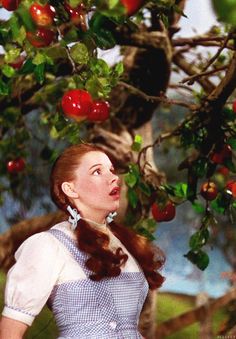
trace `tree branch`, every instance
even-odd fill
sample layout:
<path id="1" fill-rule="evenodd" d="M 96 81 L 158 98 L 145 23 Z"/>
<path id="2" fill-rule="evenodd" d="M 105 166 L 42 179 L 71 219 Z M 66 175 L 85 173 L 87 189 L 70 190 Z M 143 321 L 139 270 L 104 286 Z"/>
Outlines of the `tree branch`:
<path id="1" fill-rule="evenodd" d="M 228 98 L 236 88 L 236 52 L 235 52 L 232 58 L 229 66 L 225 76 L 219 84 L 210 94 L 207 99 L 209 105 L 211 105 L 213 112 L 217 107 L 220 111 L 221 110 L 225 104 Z"/>
<path id="2" fill-rule="evenodd" d="M 199 73 L 199 71 L 197 67 L 193 64 L 188 63 L 185 58 L 181 55 L 180 54 L 176 54 L 173 58 L 173 62 L 188 75 L 192 76 Z M 196 80 L 198 81 L 198 83 L 202 86 L 207 93 L 209 93 L 213 91 L 215 87 L 211 81 L 210 81 L 206 78 L 200 78 Z"/>
<path id="3" fill-rule="evenodd" d="M 193 75 L 189 77 L 187 77 L 182 80 L 181 79 L 181 84 L 188 82 L 189 85 L 192 85 L 194 82 L 196 80 L 202 77 L 202 76 L 211 75 L 212 75 L 219 72 L 223 71 L 227 69 L 227 66 L 223 66 L 212 70 L 200 72 L 200 73 Z"/>
<path id="4" fill-rule="evenodd" d="M 188 109 L 192 110 L 196 109 L 196 105 L 193 104 L 167 98 L 165 95 L 159 96 L 152 96 L 148 95 L 142 91 L 135 87 L 120 80 L 118 84 L 130 90 L 130 92 L 132 92 L 143 98 L 148 101 L 157 102 L 163 102 L 172 105 L 177 105 L 188 108 Z"/>

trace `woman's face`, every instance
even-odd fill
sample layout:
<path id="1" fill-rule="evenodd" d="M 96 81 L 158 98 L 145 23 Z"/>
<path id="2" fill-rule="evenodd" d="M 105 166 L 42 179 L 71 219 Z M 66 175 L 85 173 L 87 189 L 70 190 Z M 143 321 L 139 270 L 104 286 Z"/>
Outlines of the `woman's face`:
<path id="1" fill-rule="evenodd" d="M 74 189 L 78 196 L 75 200 L 75 204 L 85 218 L 93 219 L 94 220 L 105 217 L 108 213 L 116 210 L 119 206 L 120 190 L 118 177 L 114 172 L 114 168 L 110 160 L 107 155 L 99 151 L 92 151 L 87 153 L 83 156 L 79 165 L 75 172 L 75 178 L 72 183 Z"/>

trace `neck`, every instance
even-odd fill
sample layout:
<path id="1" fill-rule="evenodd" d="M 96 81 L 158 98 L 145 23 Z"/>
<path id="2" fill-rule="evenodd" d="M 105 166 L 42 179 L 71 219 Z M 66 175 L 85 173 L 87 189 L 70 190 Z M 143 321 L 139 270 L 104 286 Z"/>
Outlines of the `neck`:
<path id="1" fill-rule="evenodd" d="M 107 227 L 106 221 L 104 219 L 102 223 L 99 222 L 99 223 L 93 220 L 86 218 L 82 217 L 82 219 L 91 224 L 93 224 L 91 225 L 99 228 L 100 227 L 105 228 L 103 227 Z"/>
<path id="2" fill-rule="evenodd" d="M 99 224 L 101 225 L 106 223 L 106 217 L 108 213 L 107 211 L 101 210 L 92 209 L 87 206 L 81 205 L 79 206 L 78 207 L 76 203 L 75 205 L 77 209 L 80 213 L 82 218 L 87 221 L 92 222 L 99 225 Z"/>

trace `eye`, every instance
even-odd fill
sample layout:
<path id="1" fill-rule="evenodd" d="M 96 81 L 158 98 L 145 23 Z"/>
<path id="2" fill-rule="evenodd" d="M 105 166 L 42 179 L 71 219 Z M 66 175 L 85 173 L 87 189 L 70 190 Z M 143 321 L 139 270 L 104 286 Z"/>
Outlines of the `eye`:
<path id="1" fill-rule="evenodd" d="M 97 170 L 93 171 L 93 175 L 100 175 L 101 174 L 101 170 L 99 169 L 95 169 Z"/>

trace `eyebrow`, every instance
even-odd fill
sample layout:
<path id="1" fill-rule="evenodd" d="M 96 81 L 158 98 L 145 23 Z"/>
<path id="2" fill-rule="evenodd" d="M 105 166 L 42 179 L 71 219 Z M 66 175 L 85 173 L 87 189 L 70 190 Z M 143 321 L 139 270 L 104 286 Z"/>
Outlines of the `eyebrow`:
<path id="1" fill-rule="evenodd" d="M 102 166 L 102 164 L 101 163 L 95 164 L 88 169 L 90 170 L 95 167 L 98 166 Z M 114 169 L 114 167 L 115 166 L 111 165 L 111 168 Z"/>
<path id="2" fill-rule="evenodd" d="M 100 164 L 95 164 L 88 169 L 90 170 L 95 167 L 97 166 L 101 166 L 103 164 L 98 163 Z"/>

